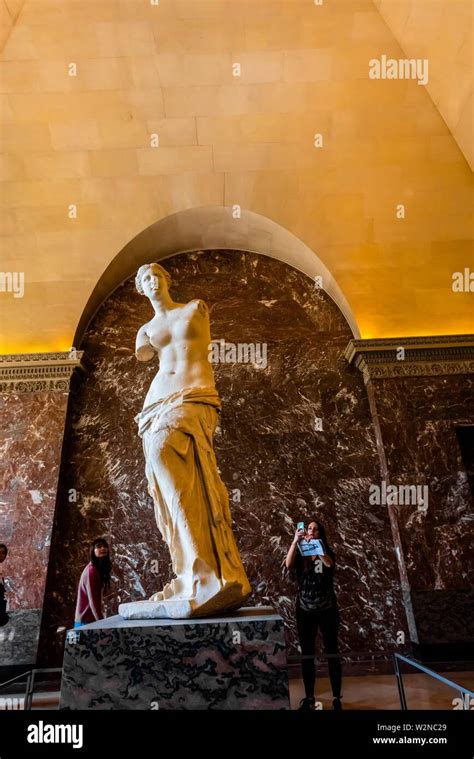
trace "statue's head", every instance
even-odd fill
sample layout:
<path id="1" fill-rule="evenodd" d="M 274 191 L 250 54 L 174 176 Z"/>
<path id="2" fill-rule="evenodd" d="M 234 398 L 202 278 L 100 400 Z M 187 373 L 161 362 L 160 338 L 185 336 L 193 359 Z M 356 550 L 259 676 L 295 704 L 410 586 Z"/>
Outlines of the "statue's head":
<path id="1" fill-rule="evenodd" d="M 145 295 L 149 298 L 153 298 L 164 291 L 167 293 L 171 284 L 171 278 L 168 272 L 159 264 L 155 263 L 146 264 L 140 267 L 136 275 L 135 281 L 136 289 L 140 294 Z"/>

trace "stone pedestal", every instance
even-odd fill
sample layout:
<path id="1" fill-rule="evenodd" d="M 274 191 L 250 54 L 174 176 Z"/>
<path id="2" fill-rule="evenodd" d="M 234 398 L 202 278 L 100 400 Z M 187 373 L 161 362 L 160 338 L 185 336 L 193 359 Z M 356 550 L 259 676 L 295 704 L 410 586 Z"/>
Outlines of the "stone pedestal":
<path id="1" fill-rule="evenodd" d="M 65 650 L 60 709 L 144 709 L 176 710 L 225 709 L 229 710 L 264 709 L 290 709 L 283 619 L 270 607 L 255 607 L 212 618 L 177 620 L 166 619 L 126 620 L 117 615 L 68 632 Z"/>

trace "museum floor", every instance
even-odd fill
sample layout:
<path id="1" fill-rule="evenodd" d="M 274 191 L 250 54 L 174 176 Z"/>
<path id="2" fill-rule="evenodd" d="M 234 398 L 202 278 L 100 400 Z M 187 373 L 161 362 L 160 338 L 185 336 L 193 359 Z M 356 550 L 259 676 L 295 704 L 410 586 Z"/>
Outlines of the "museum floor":
<path id="1" fill-rule="evenodd" d="M 343 682 L 343 708 L 354 710 L 372 710 L 376 709 L 389 710 L 399 710 L 400 706 L 396 680 L 392 674 L 381 675 L 348 677 Z M 452 699 L 458 696 L 453 690 L 423 674 L 403 674 L 403 680 L 408 709 L 429 710 L 436 709 L 449 710 L 453 709 Z M 328 678 L 321 678 L 317 684 L 317 692 L 316 699 L 322 701 L 324 710 L 332 708 L 332 699 Z M 304 695 L 302 680 L 290 680 L 290 701 L 292 710 L 297 708 L 300 700 Z M 474 672 L 443 673 L 448 678 L 471 689 L 474 685 Z"/>

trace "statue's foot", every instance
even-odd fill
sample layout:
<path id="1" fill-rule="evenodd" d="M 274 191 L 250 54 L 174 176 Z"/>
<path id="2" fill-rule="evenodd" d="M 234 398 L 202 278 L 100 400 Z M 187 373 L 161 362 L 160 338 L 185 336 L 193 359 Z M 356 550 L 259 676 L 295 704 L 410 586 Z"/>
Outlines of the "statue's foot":
<path id="1" fill-rule="evenodd" d="M 172 581 L 163 586 L 163 589 L 154 593 L 149 599 L 149 601 L 158 602 L 175 599 L 181 596 L 177 593 L 176 593 L 174 584 L 176 580 L 172 580 Z"/>
<path id="2" fill-rule="evenodd" d="M 211 614 L 216 614 L 234 611 L 242 606 L 251 593 L 250 587 L 244 589 L 240 582 L 236 581 L 227 583 L 215 594 L 207 600 L 194 608 L 192 615 L 194 617 L 207 616 Z"/>
<path id="3" fill-rule="evenodd" d="M 160 592 L 155 592 L 148 600 L 152 602 L 156 602 L 163 601 L 164 599 L 164 595 L 162 591 L 158 591 Z"/>

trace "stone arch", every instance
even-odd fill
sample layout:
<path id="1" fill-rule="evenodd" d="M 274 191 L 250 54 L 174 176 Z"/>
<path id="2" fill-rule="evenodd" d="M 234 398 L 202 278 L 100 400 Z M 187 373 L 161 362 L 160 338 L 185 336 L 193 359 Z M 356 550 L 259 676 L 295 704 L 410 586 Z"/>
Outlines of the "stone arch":
<path id="1" fill-rule="evenodd" d="M 226 249 L 245 251 L 271 257 L 286 263 L 312 278 L 321 276 L 324 290 L 333 300 L 344 316 L 355 338 L 360 338 L 360 332 L 350 305 L 337 282 L 317 254 L 291 232 L 267 217 L 247 210 L 241 210 L 240 219 L 234 218 L 232 208 L 221 206 L 204 206 L 184 210 L 161 219 L 140 232 L 121 249 L 103 273 L 92 292 L 83 312 L 76 331 L 73 344 L 79 346 L 88 325 L 100 306 L 111 293 L 137 270 L 139 266 L 153 260 L 160 261 L 178 254 L 197 250 Z"/>

